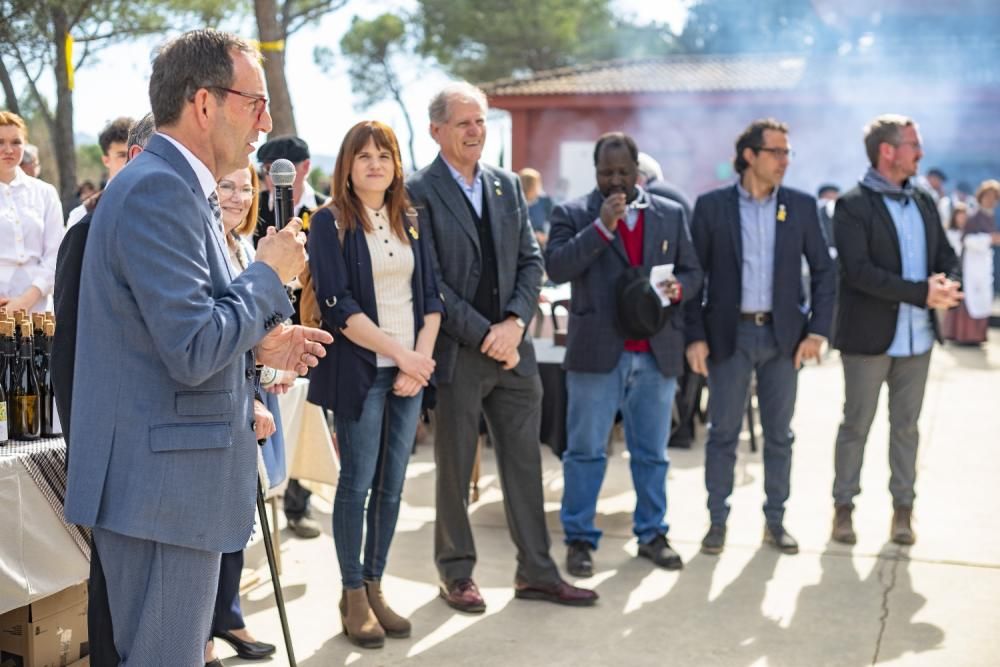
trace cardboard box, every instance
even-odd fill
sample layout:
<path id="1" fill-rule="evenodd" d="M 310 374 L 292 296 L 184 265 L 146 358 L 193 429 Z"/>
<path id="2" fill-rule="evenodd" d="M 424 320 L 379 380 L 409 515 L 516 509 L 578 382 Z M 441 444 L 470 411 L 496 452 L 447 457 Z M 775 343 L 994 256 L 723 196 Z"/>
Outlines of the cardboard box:
<path id="1" fill-rule="evenodd" d="M 87 634 L 87 583 L 82 583 L 0 616 L 0 667 L 65 667 L 88 655 L 89 649 Z"/>

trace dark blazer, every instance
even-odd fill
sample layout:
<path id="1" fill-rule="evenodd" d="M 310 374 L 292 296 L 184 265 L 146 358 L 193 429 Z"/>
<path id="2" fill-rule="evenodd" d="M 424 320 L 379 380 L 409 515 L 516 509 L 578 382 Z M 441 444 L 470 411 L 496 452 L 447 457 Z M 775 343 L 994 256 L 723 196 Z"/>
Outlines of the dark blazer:
<path id="1" fill-rule="evenodd" d="M 927 280 L 916 282 L 903 279 L 899 240 L 894 223 L 881 195 L 866 187 L 859 185 L 841 196 L 836 203 L 833 226 L 840 267 L 840 296 L 834 345 L 843 352 L 870 355 L 883 354 L 890 346 L 896 330 L 899 303 L 906 303 L 925 308 L 928 289 Z M 924 223 L 929 274 L 944 273 L 957 280 L 960 274 L 959 261 L 947 239 L 934 202 L 927 193 L 916 189 L 914 197 Z M 927 311 L 936 336 L 941 341 L 934 313 Z"/>
<path id="2" fill-rule="evenodd" d="M 84 251 L 89 233 L 93 212 L 88 212 L 81 220 L 67 230 L 58 250 L 53 296 L 55 317 L 59 325 L 54 332 L 50 364 L 53 390 L 67 448 L 67 467 L 69 460 L 70 426 L 73 374 L 75 355 L 79 293 Z"/>
<path id="3" fill-rule="evenodd" d="M 545 253 L 547 273 L 557 283 L 572 281 L 572 294 L 564 368 L 572 371 L 607 373 L 614 369 L 624 349 L 625 338 L 616 327 L 616 286 L 618 278 L 628 268 L 626 251 L 620 236 L 616 234 L 612 243 L 608 243 L 595 226 L 604 197 L 596 189 L 588 195 L 555 207 L 550 218 L 550 234 Z M 649 207 L 644 210 L 642 267 L 673 263 L 675 275 L 682 285 L 682 297 L 685 301 L 697 294 L 702 275 L 685 222 L 683 210 L 677 203 L 652 194 Z M 669 378 L 683 373 L 684 340 L 682 308 L 671 306 L 672 314 L 666 326 L 649 340 L 652 352 L 663 375 Z"/>
<path id="4" fill-rule="evenodd" d="M 376 375 L 376 353 L 354 343 L 341 333 L 349 317 L 362 312 L 378 325 L 378 315 L 371 261 L 364 230 L 359 225 L 352 231 L 345 231 L 343 248 L 338 238 L 337 225 L 331 208 L 321 208 L 311 218 L 308 242 L 309 265 L 322 317 L 323 328 L 335 335 L 335 341 L 327 347 L 327 354 L 311 372 L 308 400 L 333 411 L 336 415 L 353 420 L 360 419 L 364 401 Z M 412 280 L 415 332 L 419 333 L 423 327 L 425 314 L 444 311 L 431 264 L 428 260 L 428 242 L 421 226 L 416 228 L 406 219 L 405 223 L 414 255 L 414 268 Z"/>
<path id="5" fill-rule="evenodd" d="M 459 345 L 478 349 L 492 324 L 471 305 L 479 280 L 482 264 L 477 228 L 464 197 L 440 154 L 434 162 L 407 179 L 407 188 L 418 213 L 421 233 L 428 236 L 430 253 L 441 293 L 448 314 L 436 343 L 436 378 L 443 383 L 451 382 Z M 498 268 L 498 286 L 501 315 L 514 314 L 528 324 L 535 313 L 543 275 L 543 261 L 530 222 L 519 178 L 510 172 L 480 163 L 484 205 L 489 212 Z M 528 328 L 519 348 L 520 362 L 513 370 L 521 376 L 537 374 L 537 366 Z"/>
<path id="6" fill-rule="evenodd" d="M 820 228 L 816 200 L 806 193 L 781 186 L 777 193 L 777 205 L 785 207 L 786 219 L 776 221 L 772 305 L 773 327 L 778 346 L 783 354 L 792 356 L 801 340 L 811 333 L 829 337 L 835 300 L 835 270 Z M 692 218 L 691 233 L 700 263 L 705 275 L 704 293 L 686 304 L 686 342 L 707 341 L 711 360 L 718 362 L 729 358 L 735 350 L 742 295 L 742 240 L 737 186 L 733 184 L 698 196 Z M 811 274 L 810 298 L 807 302 L 803 289 L 801 259 L 805 255 Z"/>

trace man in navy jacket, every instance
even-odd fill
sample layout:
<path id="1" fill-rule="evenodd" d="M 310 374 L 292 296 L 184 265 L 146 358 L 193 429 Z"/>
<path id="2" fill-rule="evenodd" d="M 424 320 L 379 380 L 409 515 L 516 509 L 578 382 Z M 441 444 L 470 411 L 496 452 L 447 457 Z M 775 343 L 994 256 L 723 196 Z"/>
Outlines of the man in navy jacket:
<path id="1" fill-rule="evenodd" d="M 835 296 L 834 269 L 818 222 L 816 200 L 805 193 L 780 186 L 791 157 L 787 126 L 771 118 L 752 122 L 737 139 L 734 165 L 740 176 L 738 183 L 703 194 L 696 202 L 692 222 L 692 236 L 705 277 L 704 291 L 687 305 L 687 358 L 694 371 L 708 376 L 710 428 L 706 448 L 706 481 L 711 526 L 702 543 L 702 552 L 717 555 L 724 547 L 737 448 L 752 376 L 756 371 L 761 420 L 764 432 L 765 540 L 785 553 L 798 553 L 797 541 L 783 528 L 784 505 L 790 492 L 791 447 L 794 437 L 789 427 L 795 404 L 798 369 L 805 359 L 818 359 L 830 329 Z M 810 295 L 805 295 L 801 277 L 803 255 L 810 269 Z"/>
<path id="2" fill-rule="evenodd" d="M 557 282 L 573 281 L 565 363 L 568 398 L 567 423 L 568 447 L 563 456 L 564 488 L 560 517 L 566 534 L 568 571 L 577 576 L 592 576 L 591 550 L 596 549 L 601 533 L 595 525 L 596 506 L 606 467 L 606 445 L 617 411 L 622 411 L 636 497 L 633 531 L 639 542 L 638 554 L 667 569 L 680 569 L 683 562 L 667 541 L 666 505 L 667 445 L 677 376 L 683 372 L 683 319 L 679 305 L 682 299 L 696 293 L 702 277 L 685 223 L 683 209 L 675 203 L 637 188 L 638 150 L 632 138 L 617 131 L 599 137 L 595 149 L 596 188 L 587 195 L 557 207 L 552 214 L 546 261 L 549 278 Z M 618 279 L 632 266 L 647 268 L 671 263 L 675 278 L 667 282 L 671 314 L 661 330 L 643 340 L 631 340 L 616 325 Z"/>

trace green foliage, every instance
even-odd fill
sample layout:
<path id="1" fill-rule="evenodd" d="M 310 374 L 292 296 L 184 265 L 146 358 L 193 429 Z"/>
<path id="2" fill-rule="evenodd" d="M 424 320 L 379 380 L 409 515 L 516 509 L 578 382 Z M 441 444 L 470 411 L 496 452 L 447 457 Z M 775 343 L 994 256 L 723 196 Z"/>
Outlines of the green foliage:
<path id="1" fill-rule="evenodd" d="M 453 75 L 474 81 L 484 81 L 597 60 L 664 54 L 673 51 L 673 36 L 662 26 L 652 24 L 641 26 L 616 18 L 608 0 L 508 0 L 503 6 L 471 0 L 419 0 L 417 18 L 422 36 L 418 51 L 435 59 Z"/>
<path id="2" fill-rule="evenodd" d="M 307 177 L 307 180 L 313 189 L 319 192 L 323 191 L 329 184 L 330 175 L 321 168 L 319 167 L 313 167 L 310 171 Z"/>
<path id="3" fill-rule="evenodd" d="M 349 76 L 356 96 L 355 108 L 360 111 L 392 97 L 394 90 L 400 90 L 401 86 L 398 76 L 392 66 L 393 56 L 405 53 L 407 37 L 404 21 L 397 16 L 386 13 L 371 20 L 366 20 L 356 16 L 352 20 L 350 28 L 340 42 L 341 51 L 349 60 Z"/>
<path id="4" fill-rule="evenodd" d="M 77 180 L 81 182 L 88 179 L 99 185 L 106 171 L 101 159 L 102 153 L 99 144 L 88 144 L 76 147 L 77 173 Z"/>

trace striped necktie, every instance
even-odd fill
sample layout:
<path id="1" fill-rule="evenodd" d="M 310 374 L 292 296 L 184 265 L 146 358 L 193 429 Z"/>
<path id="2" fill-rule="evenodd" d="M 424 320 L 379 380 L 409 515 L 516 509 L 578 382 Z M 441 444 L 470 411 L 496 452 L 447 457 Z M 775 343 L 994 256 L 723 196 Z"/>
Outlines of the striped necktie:
<path id="1" fill-rule="evenodd" d="M 222 223 L 222 213 L 217 192 L 213 191 L 208 198 L 208 202 L 215 221 L 220 230 L 223 230 Z"/>

